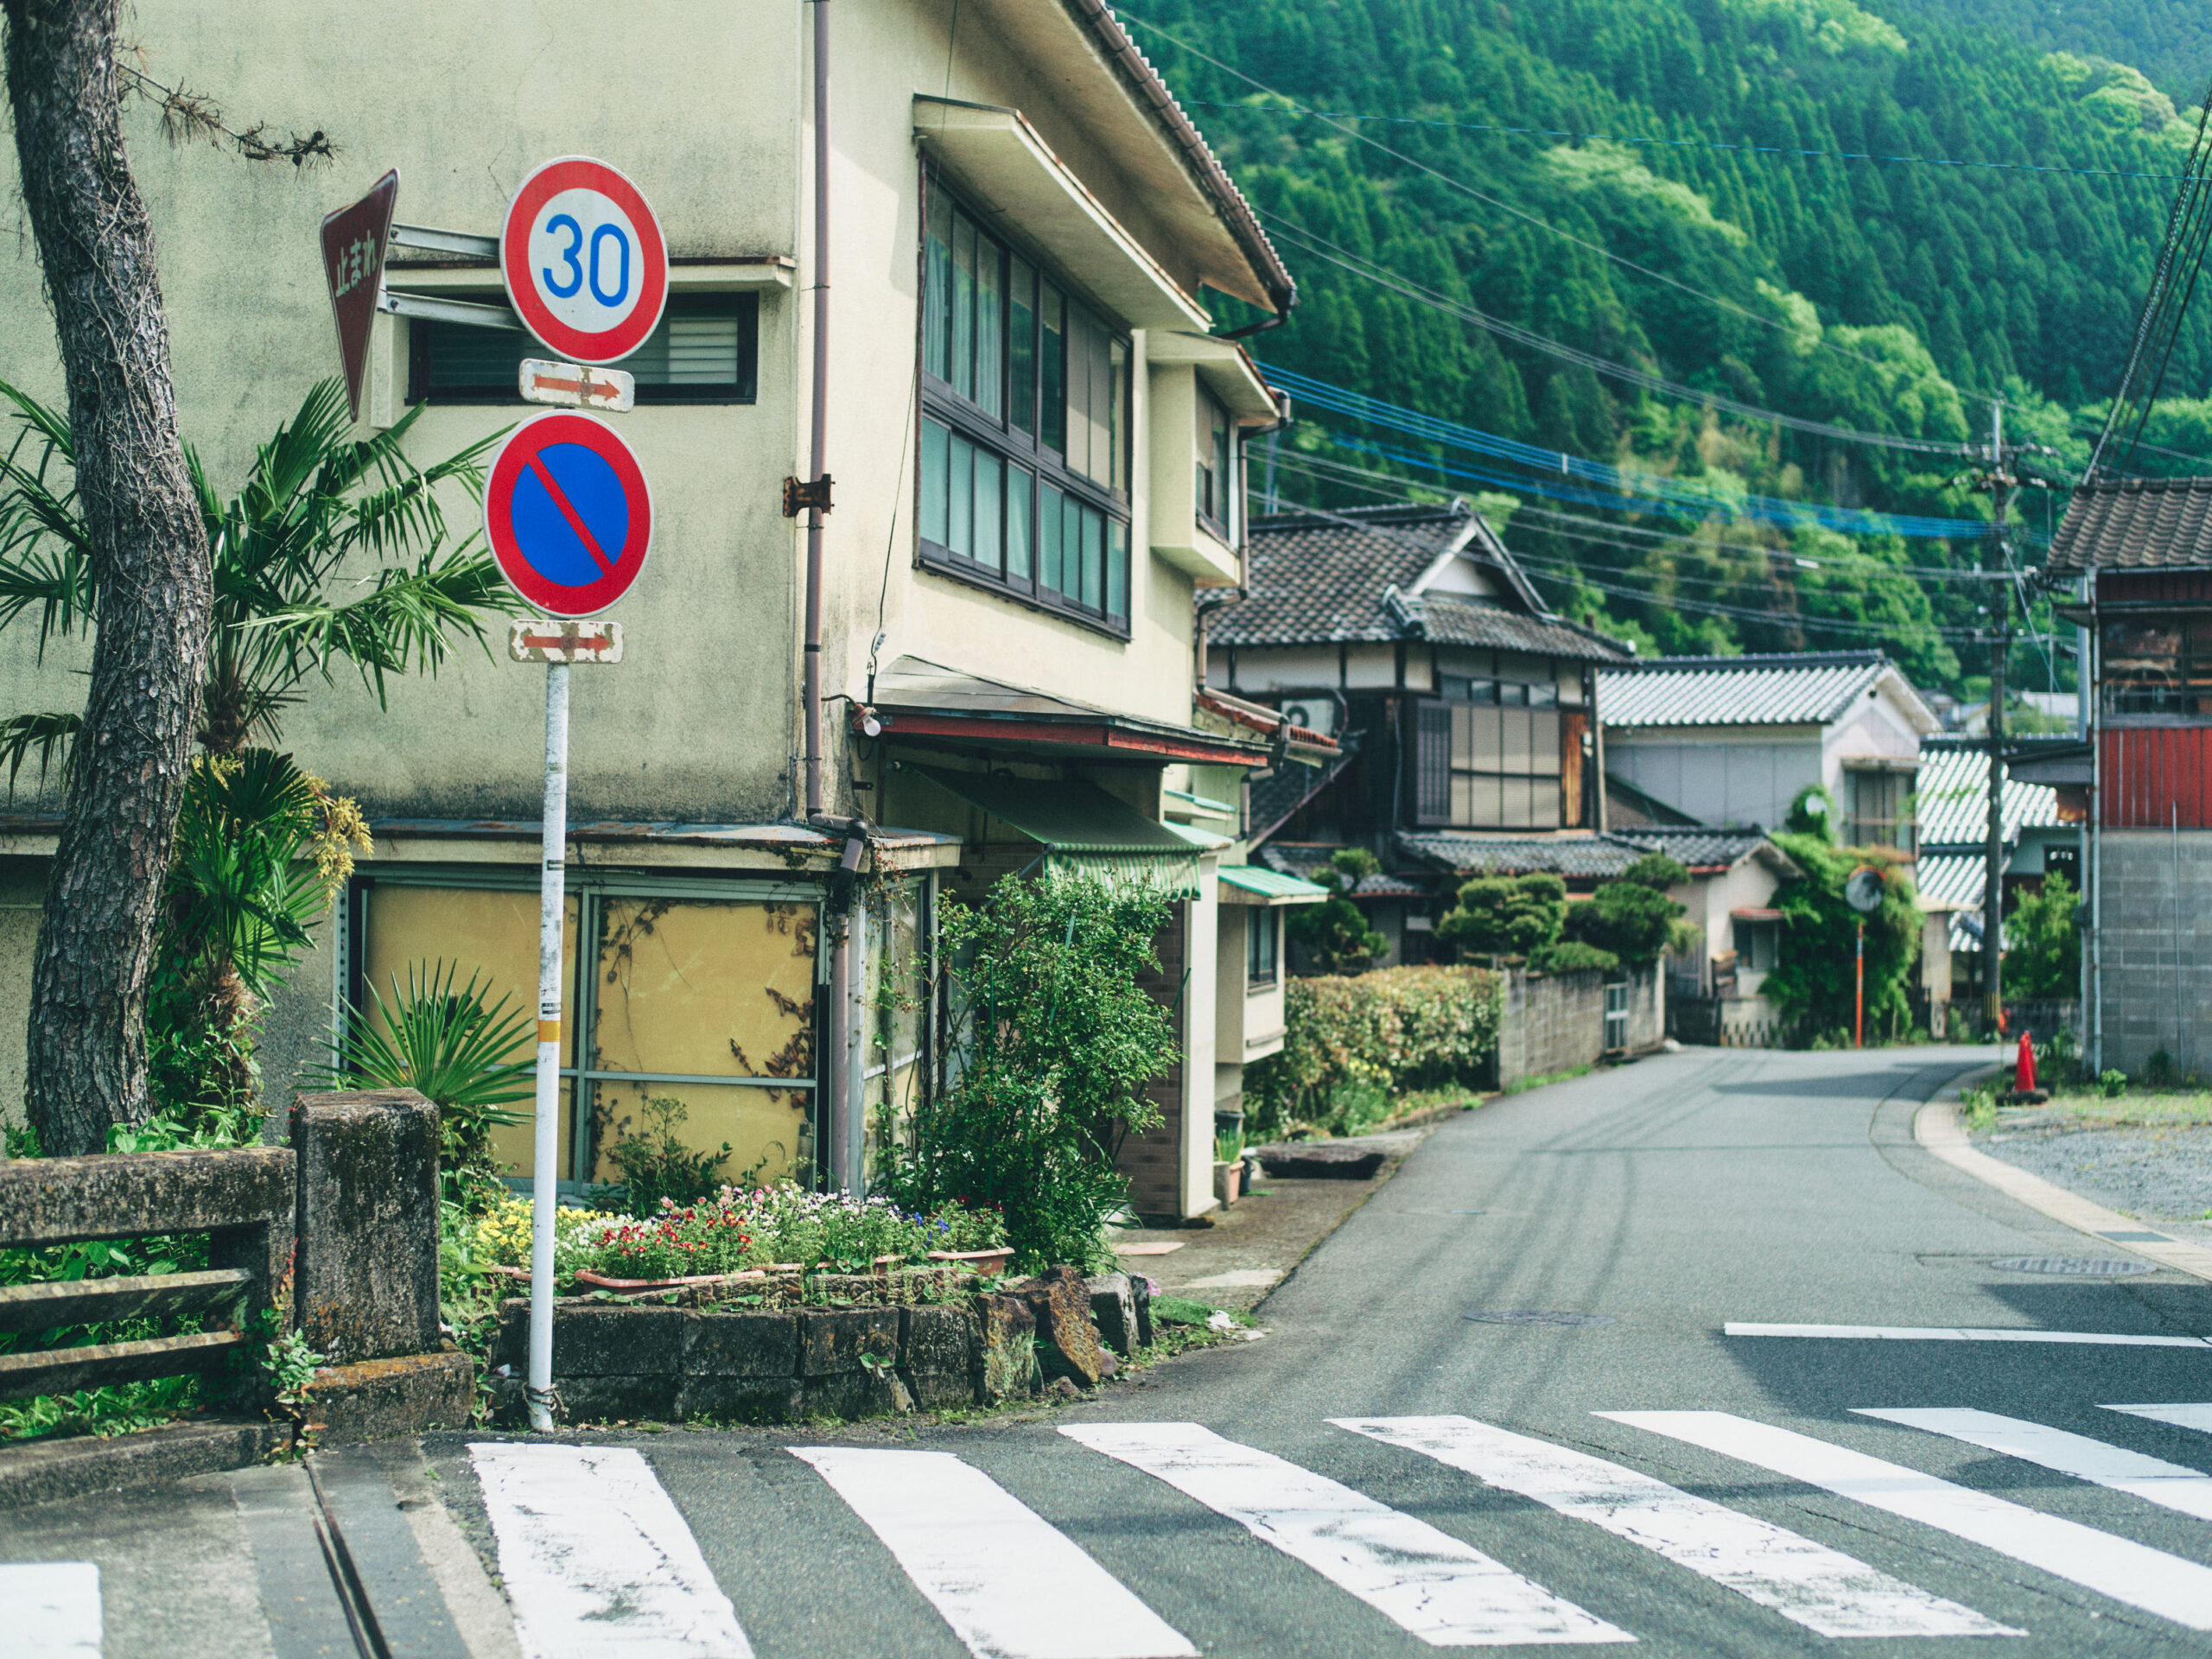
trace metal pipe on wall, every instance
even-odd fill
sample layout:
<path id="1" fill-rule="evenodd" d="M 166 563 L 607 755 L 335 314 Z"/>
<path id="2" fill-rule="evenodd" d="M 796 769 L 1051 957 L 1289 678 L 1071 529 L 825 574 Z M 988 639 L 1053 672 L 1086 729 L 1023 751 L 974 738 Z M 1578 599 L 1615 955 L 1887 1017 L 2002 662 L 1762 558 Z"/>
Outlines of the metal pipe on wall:
<path id="1" fill-rule="evenodd" d="M 813 319 L 810 481 L 818 489 L 825 478 L 829 379 L 830 282 L 830 87 L 829 0 L 810 0 L 813 6 L 814 214 L 812 267 Z M 817 499 L 810 508 L 806 535 L 805 630 L 804 651 L 804 810 L 809 820 L 823 810 L 823 775 L 822 678 L 824 503 Z"/>

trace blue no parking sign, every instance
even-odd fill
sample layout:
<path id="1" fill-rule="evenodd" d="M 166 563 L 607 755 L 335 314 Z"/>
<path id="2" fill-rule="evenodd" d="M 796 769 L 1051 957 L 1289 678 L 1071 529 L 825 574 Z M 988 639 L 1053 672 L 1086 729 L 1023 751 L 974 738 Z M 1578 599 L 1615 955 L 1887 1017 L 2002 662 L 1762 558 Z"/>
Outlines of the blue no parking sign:
<path id="1" fill-rule="evenodd" d="M 563 412 L 542 416 L 519 427 L 504 443 L 489 472 L 485 504 L 486 537 L 502 573 L 521 597 L 550 615 L 569 618 L 596 616 L 627 592 L 642 569 L 652 543 L 652 507 L 649 488 L 632 450 L 607 425 L 588 416 Z"/>

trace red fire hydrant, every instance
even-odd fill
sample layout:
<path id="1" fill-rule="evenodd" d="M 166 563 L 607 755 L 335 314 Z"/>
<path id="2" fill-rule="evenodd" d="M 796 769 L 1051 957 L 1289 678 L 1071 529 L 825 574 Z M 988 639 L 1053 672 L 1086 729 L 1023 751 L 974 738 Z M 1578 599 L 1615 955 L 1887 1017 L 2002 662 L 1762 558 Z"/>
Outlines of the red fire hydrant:
<path id="1" fill-rule="evenodd" d="M 2035 1062 L 2031 1033 L 2024 1029 L 2019 1040 L 2016 1066 L 2015 1092 L 2021 1095 L 2030 1094 L 2037 1090 Z"/>

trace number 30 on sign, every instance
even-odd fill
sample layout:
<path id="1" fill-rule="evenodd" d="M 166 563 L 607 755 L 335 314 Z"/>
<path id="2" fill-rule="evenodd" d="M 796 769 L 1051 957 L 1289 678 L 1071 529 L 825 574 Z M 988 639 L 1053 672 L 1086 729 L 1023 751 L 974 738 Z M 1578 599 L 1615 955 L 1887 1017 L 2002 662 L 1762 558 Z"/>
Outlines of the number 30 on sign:
<path id="1" fill-rule="evenodd" d="M 653 212 L 634 184 L 619 170 L 598 160 L 570 156 L 543 163 L 524 180 L 509 207 L 499 242 L 502 276 L 511 302 L 531 332 L 559 356 L 581 364 L 606 365 L 625 359 L 643 346 L 660 321 L 670 288 L 666 245 Z"/>

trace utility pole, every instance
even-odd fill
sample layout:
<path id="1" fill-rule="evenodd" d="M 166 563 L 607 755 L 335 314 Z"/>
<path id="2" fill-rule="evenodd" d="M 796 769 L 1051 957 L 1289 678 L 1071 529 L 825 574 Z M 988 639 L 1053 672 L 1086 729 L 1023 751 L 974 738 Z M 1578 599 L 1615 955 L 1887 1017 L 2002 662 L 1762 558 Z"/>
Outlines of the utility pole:
<path id="1" fill-rule="evenodd" d="M 2006 553 L 2004 540 L 2011 478 L 2003 440 L 2002 401 L 1993 403 L 1988 485 L 1993 495 L 1993 523 L 1990 541 L 1991 582 L 1993 633 L 1988 718 L 1988 802 L 1983 914 L 1984 1020 L 1987 1033 L 2002 1031 L 2001 948 L 2002 929 L 2004 726 L 2006 664 L 2010 648 L 2009 582 L 2005 580 Z"/>

